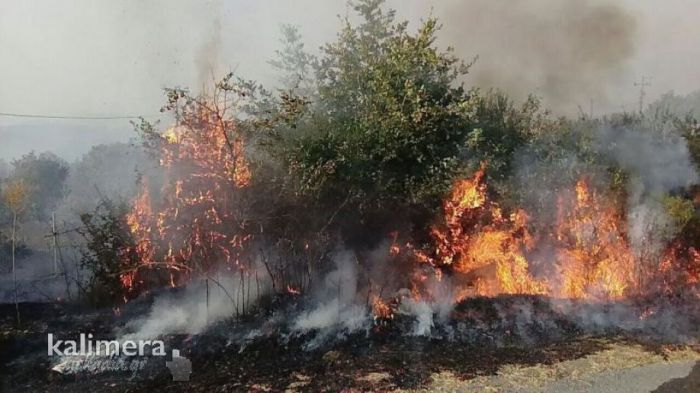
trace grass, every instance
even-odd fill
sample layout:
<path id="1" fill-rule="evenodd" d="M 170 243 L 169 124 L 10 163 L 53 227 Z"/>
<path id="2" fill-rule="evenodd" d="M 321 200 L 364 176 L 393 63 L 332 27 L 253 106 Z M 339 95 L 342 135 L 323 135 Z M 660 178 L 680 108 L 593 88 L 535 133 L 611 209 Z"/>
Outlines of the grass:
<path id="1" fill-rule="evenodd" d="M 650 364 L 665 362 L 672 363 L 693 360 L 700 360 L 700 353 L 697 348 L 689 346 L 666 346 L 652 350 L 641 345 L 624 343 L 604 342 L 606 349 L 578 359 L 564 361 L 552 364 L 540 364 L 533 366 L 526 366 L 506 364 L 500 367 L 496 375 L 483 375 L 467 380 L 459 378 L 449 371 L 434 373 L 428 385 L 412 391 L 417 392 L 504 392 L 522 389 L 536 390 L 552 382 L 560 380 L 579 380 L 587 376 L 607 371 L 628 369 Z M 397 392 L 410 392 L 406 390 L 397 390 Z"/>

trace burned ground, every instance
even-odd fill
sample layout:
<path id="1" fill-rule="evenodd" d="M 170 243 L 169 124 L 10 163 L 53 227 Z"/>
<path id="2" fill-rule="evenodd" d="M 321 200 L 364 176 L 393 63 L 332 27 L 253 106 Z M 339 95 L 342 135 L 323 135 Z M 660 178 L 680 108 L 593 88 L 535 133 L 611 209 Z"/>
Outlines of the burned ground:
<path id="1" fill-rule="evenodd" d="M 393 320 L 369 322 L 367 330 L 351 333 L 339 331 L 322 338 L 319 331 L 292 334 L 285 324 L 271 324 L 272 317 L 260 314 L 245 321 L 226 320 L 212 326 L 199 335 L 174 335 L 163 337 L 169 348 L 177 348 L 192 361 L 193 373 L 190 382 L 172 382 L 170 374 L 164 366 L 165 358 L 150 357 L 144 367 L 134 372 L 115 372 L 91 370 L 62 374 L 52 369 L 57 360 L 47 357 L 47 332 L 63 338 L 77 338 L 79 332 L 109 338 L 126 326 L 128 321 L 145 312 L 150 305 L 149 299 L 140 299 L 127 305 L 117 312 L 112 309 L 87 309 L 64 304 L 30 303 L 20 305 L 23 317 L 22 327 L 18 329 L 12 316 L 12 305 L 3 305 L 0 345 L 4 363 L 2 389 L 8 391 L 90 392 L 97 389 L 107 392 L 166 392 L 293 391 L 340 391 L 344 389 L 383 391 L 428 389 L 435 375 L 447 373 L 457 380 L 463 381 L 497 374 L 502 367 L 542 367 L 581 358 L 622 345 L 642 345 L 645 351 L 663 356 L 674 348 L 699 348 L 686 345 L 699 336 L 696 306 L 685 308 L 687 325 L 697 327 L 684 332 L 683 341 L 676 341 L 653 328 L 656 313 L 643 313 L 648 322 L 625 329 L 603 324 L 600 316 L 608 312 L 619 314 L 619 305 L 576 305 L 591 315 L 596 308 L 598 324 L 588 323 L 570 313 L 565 315 L 549 299 L 533 296 L 502 296 L 497 298 L 476 298 L 461 302 L 446 321 L 436 321 L 429 336 L 412 336 L 414 320 L 410 316 L 398 314 Z M 288 313 L 300 306 L 287 299 Z"/>

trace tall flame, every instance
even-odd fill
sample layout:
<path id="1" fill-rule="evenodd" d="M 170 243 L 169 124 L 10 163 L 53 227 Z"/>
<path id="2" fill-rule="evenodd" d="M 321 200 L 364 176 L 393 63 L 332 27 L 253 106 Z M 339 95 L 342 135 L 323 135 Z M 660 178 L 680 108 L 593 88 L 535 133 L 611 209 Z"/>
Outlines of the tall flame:
<path id="1" fill-rule="evenodd" d="M 245 188 L 251 183 L 251 172 L 245 155 L 242 137 L 233 122 L 210 113 L 204 108 L 184 116 L 177 126 L 168 129 L 156 138 L 157 151 L 166 174 L 161 194 L 165 197 L 155 203 L 151 199 L 147 182 L 143 183 L 142 191 L 134 201 L 131 212 L 126 217 L 132 235 L 136 243 L 135 247 L 143 269 L 124 273 L 121 280 L 125 288 L 131 287 L 135 281 L 143 281 L 148 267 L 161 271 L 155 274 L 172 287 L 188 279 L 191 272 L 207 272 L 224 262 L 243 270 L 242 251 L 250 236 L 246 229 L 246 221 L 241 217 L 240 190 Z"/>
<path id="2" fill-rule="evenodd" d="M 419 259 L 427 262 L 439 269 L 450 267 L 453 271 L 468 277 L 468 285 L 460 292 L 460 296 L 477 295 L 493 295 L 501 293 L 544 293 L 547 289 L 546 284 L 533 278 L 528 271 L 528 264 L 524 253 L 531 245 L 532 239 L 526 228 L 527 216 L 524 211 L 518 211 L 505 218 L 499 206 L 487 198 L 487 186 L 484 181 L 485 168 L 483 165 L 472 178 L 457 180 L 443 207 L 444 217 L 441 223 L 433 227 L 431 232 L 435 245 L 433 257 L 419 252 Z"/>
<path id="3" fill-rule="evenodd" d="M 586 179 L 580 179 L 575 185 L 575 198 L 573 206 L 566 206 L 566 201 L 560 197 L 558 208 L 557 238 L 558 242 L 557 263 L 561 277 L 561 283 L 558 295 L 566 297 L 615 299 L 623 297 L 625 293 L 634 288 L 635 259 L 623 232 L 622 219 L 614 205 L 591 190 Z"/>
<path id="4" fill-rule="evenodd" d="M 417 261 L 432 266 L 439 280 L 444 271 L 455 276 L 458 284 L 457 299 L 473 295 L 492 296 L 500 294 L 544 294 L 556 297 L 595 300 L 613 300 L 644 291 L 659 290 L 658 286 L 641 288 L 641 282 L 662 282 L 666 287 L 675 276 L 674 286 L 696 283 L 700 278 L 700 254 L 696 249 L 672 246 L 664 253 L 665 257 L 656 269 L 642 269 L 644 262 L 635 255 L 627 238 L 624 213 L 614 199 L 594 190 L 585 176 L 578 180 L 570 192 L 563 191 L 558 198 L 556 222 L 551 226 L 529 225 L 530 217 L 522 209 L 505 216 L 500 206 L 488 198 L 483 166 L 472 177 L 456 181 L 450 194 L 444 203 L 442 220 L 431 228 L 432 243 L 426 248 L 413 250 Z M 545 254 L 535 250 L 554 250 Z M 420 287 L 421 277 L 413 286 Z M 684 278 L 678 282 L 679 270 Z M 536 228 L 534 235 L 529 227 Z"/>

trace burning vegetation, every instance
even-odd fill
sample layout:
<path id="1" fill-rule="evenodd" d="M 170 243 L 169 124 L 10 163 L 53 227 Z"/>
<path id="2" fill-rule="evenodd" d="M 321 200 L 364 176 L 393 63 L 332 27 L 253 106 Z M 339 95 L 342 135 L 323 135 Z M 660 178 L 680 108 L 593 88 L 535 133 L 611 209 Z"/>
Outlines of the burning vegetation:
<path id="1" fill-rule="evenodd" d="M 470 179 L 458 180 L 444 205 L 444 220 L 432 229 L 433 247 L 415 252 L 418 260 L 429 264 L 440 271 L 447 270 L 463 276 L 460 280 L 466 284 L 458 290 L 457 301 L 466 296 L 496 296 L 502 294 L 544 294 L 552 297 L 604 301 L 617 300 L 625 297 L 667 295 L 689 289 L 697 282 L 698 252 L 694 247 L 680 244 L 676 240 L 666 245 L 655 269 L 645 265 L 647 261 L 636 255 L 629 242 L 621 203 L 593 189 L 585 178 L 579 179 L 569 192 L 565 191 L 557 198 L 556 219 L 552 226 L 530 230 L 528 213 L 519 209 L 505 216 L 498 204 L 488 199 L 483 167 Z M 547 249 L 548 253 L 543 256 L 532 251 Z M 677 255 L 679 248 L 684 250 L 685 258 Z"/>
<path id="2" fill-rule="evenodd" d="M 200 279 L 213 280 L 235 304 L 236 315 L 266 296 L 307 296 L 327 285 L 343 286 L 341 280 L 354 280 L 351 304 L 365 297 L 365 306 L 376 322 L 391 320 L 406 298 L 415 303 L 449 302 L 454 305 L 468 298 L 507 295 L 532 295 L 597 302 L 694 294 L 700 268 L 698 245 L 684 232 L 695 219 L 696 200 L 676 196 L 698 179 L 693 167 L 688 178 L 663 190 L 640 190 L 651 199 L 680 198 L 676 206 L 688 216 L 682 224 L 650 225 L 633 234 L 630 196 L 640 174 L 590 144 L 596 129 L 637 127 L 647 136 L 646 118 L 582 119 L 576 124 L 551 121 L 532 98 L 519 109 L 502 94 L 465 90 L 456 80 L 469 69 L 449 52 L 439 52 L 432 43 L 437 24 L 430 18 L 414 36 L 372 1 L 356 7 L 366 21 L 358 26 L 346 25 L 338 41 L 327 46 L 320 63 L 304 51 L 292 29 L 279 67 L 294 82 L 277 97 L 253 84 L 227 76 L 210 92 L 195 96 L 182 89 L 169 90 L 166 110 L 174 114 L 175 124 L 163 129 L 143 121 L 138 127 L 145 147 L 162 168 L 159 178 L 140 178 L 140 190 L 124 217 L 130 240 L 117 253 L 121 259 L 118 275 L 125 301 L 162 286 L 179 287 Z M 560 181 L 528 186 L 552 188 L 548 206 L 533 212 L 516 203 L 518 190 L 509 182 L 518 169 L 513 157 L 557 133 L 572 146 L 545 146 L 551 153 L 584 157 L 592 163 L 580 165 Z M 333 260 L 339 250 L 351 250 L 356 272 L 328 285 Z M 228 289 L 213 277 L 237 277 L 238 284 Z M 684 144 L 683 140 L 652 136 L 658 144 Z M 692 168 L 686 146 L 675 159 Z M 539 157 L 539 164 L 554 173 L 558 166 Z M 349 68 L 355 56 L 371 67 Z M 403 222 L 394 218 L 401 210 L 410 213 Z M 316 77 L 308 80 L 308 67 L 316 67 Z M 377 256 L 389 241 L 386 255 Z M 496 187 L 489 187 L 487 179 L 495 179 Z"/>
<path id="3" fill-rule="evenodd" d="M 144 138 L 163 169 L 163 185 L 159 193 L 164 197 L 157 201 L 151 200 L 148 179 L 143 179 L 142 188 L 126 218 L 130 232 L 135 240 L 135 250 L 139 260 L 138 269 L 122 272 L 121 278 L 125 291 L 137 293 L 153 285 L 158 286 L 166 283 L 171 286 L 182 285 L 194 277 L 204 276 L 223 266 L 249 274 L 249 267 L 242 255 L 246 243 L 250 237 L 248 224 L 242 214 L 245 195 L 238 191 L 249 186 L 251 174 L 244 150 L 243 137 L 228 113 L 233 104 L 231 98 L 218 86 L 211 100 L 186 98 L 183 92 L 171 90 L 169 107 L 174 113 L 178 123 L 161 133 L 147 127 L 142 128 Z"/>
<path id="4" fill-rule="evenodd" d="M 553 119 L 534 96 L 517 105 L 504 92 L 467 89 L 469 64 L 436 46 L 437 21 L 430 17 L 413 33 L 377 0 L 363 0 L 353 5 L 362 22 L 344 21 L 336 41 L 324 45 L 318 57 L 306 52 L 297 31 L 290 27 L 275 65 L 286 85 L 276 93 L 230 75 L 198 95 L 183 89 L 168 89 L 164 111 L 172 115 L 172 124 L 135 123 L 141 150 L 154 169 L 138 176 L 136 191 L 125 205 L 102 197 L 94 212 L 80 215 L 81 255 L 74 282 L 82 298 L 105 308 L 124 337 L 151 337 L 185 333 L 183 344 L 209 366 L 208 354 L 193 348 L 199 334 L 208 348 L 234 345 L 238 355 L 251 346 L 268 353 L 271 340 L 307 352 L 348 339 L 367 349 L 386 338 L 432 344 L 414 336 L 441 340 L 440 351 L 449 351 L 448 340 L 496 351 L 512 345 L 550 344 L 582 333 L 637 332 L 672 342 L 696 342 L 700 280 L 700 202 L 697 122 L 689 118 L 643 112 L 617 114 L 602 118 Z M 313 361 L 331 364 L 342 356 L 329 351 Z M 15 222 L 22 209 L 11 207 Z"/>

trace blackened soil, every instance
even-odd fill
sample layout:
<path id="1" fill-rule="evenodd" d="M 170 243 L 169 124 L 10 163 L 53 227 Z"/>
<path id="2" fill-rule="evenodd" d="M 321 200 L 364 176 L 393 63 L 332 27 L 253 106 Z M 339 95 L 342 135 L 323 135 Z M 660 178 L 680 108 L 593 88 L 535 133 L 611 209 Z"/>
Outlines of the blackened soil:
<path id="1" fill-rule="evenodd" d="M 549 364 L 581 357 L 605 349 L 610 342 L 631 341 L 656 349 L 670 342 L 668 338 L 644 327 L 627 329 L 613 328 L 599 322 L 609 316 L 619 314 L 617 305 L 581 306 L 575 318 L 565 317 L 560 308 L 543 298 L 528 296 L 511 296 L 492 299 L 471 299 L 458 305 L 447 320 L 434 327 L 430 337 L 414 336 L 415 320 L 402 315 L 366 330 L 338 337 L 337 332 L 323 340 L 318 332 L 292 335 L 283 327 L 250 340 L 240 340 L 244 334 L 261 326 L 261 321 L 223 322 L 196 336 L 172 336 L 164 338 L 170 347 L 179 349 L 193 363 L 190 382 L 173 382 L 163 357 L 149 359 L 149 366 L 137 373 L 123 372 L 82 373 L 63 375 L 51 370 L 52 360 L 47 355 L 47 332 L 66 338 L 77 338 L 78 333 L 92 333 L 96 336 L 110 337 L 131 319 L 148 311 L 149 301 L 135 302 L 120 310 L 105 309 L 97 310 L 62 304 L 21 304 L 22 322 L 18 328 L 15 320 L 14 305 L 0 305 L 0 392 L 197 392 L 314 391 L 325 392 L 348 391 L 387 391 L 399 388 L 419 388 L 428 384 L 432 373 L 448 370 L 460 378 L 468 379 L 480 375 L 493 374 L 504 364 L 536 365 Z M 648 314 L 650 318 L 668 318 L 659 311 Z M 586 315 L 594 316 L 599 325 L 587 323 Z M 567 315 L 571 315 L 571 305 L 567 305 Z M 318 345 L 309 348 L 311 341 Z"/>

